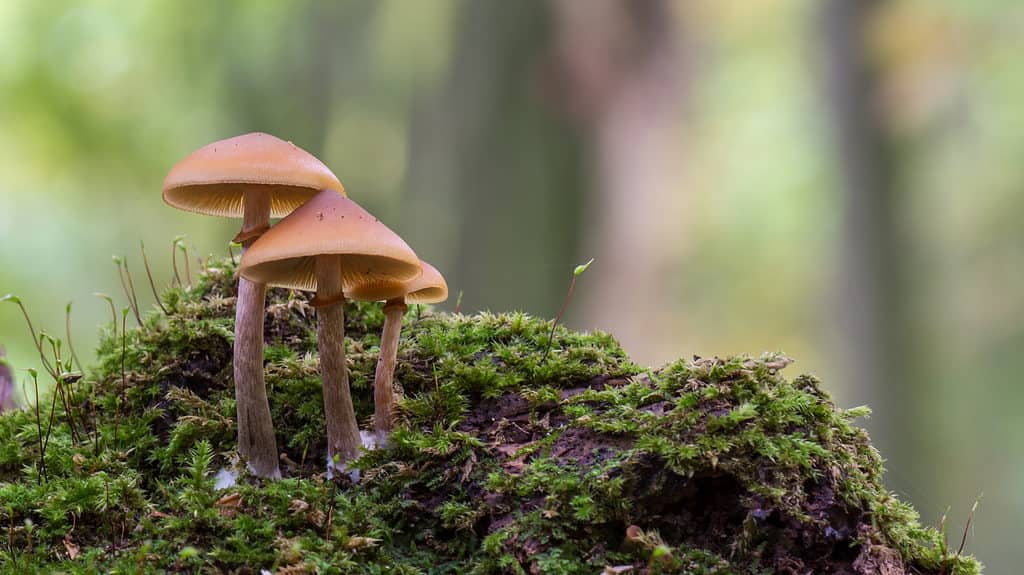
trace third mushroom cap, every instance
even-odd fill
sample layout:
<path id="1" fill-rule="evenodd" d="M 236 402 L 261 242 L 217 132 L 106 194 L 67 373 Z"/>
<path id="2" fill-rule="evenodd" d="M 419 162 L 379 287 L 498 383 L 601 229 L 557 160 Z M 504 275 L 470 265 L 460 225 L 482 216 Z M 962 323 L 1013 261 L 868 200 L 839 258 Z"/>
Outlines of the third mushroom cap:
<path id="1" fill-rule="evenodd" d="M 440 303 L 448 298 L 448 288 L 445 279 L 435 267 L 426 262 L 421 261 L 423 273 L 417 278 L 405 283 L 381 281 L 356 286 L 346 292 L 351 299 L 366 301 L 386 300 L 384 311 L 385 317 L 374 383 L 375 410 L 374 419 L 374 429 L 381 440 L 392 430 L 394 423 L 394 400 L 393 379 L 397 358 L 397 351 L 402 322 L 408 303 Z"/>

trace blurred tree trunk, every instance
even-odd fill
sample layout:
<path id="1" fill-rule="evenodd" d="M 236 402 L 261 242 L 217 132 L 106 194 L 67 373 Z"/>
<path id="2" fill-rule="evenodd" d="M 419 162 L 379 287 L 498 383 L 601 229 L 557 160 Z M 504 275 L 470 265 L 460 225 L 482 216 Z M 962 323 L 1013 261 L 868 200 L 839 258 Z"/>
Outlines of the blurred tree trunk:
<path id="1" fill-rule="evenodd" d="M 854 403 L 868 403 L 876 412 L 868 424 L 883 455 L 899 462 L 905 472 L 920 451 L 921 443 L 912 436 L 906 422 L 929 420 L 916 415 L 913 361 L 909 349 L 909 330 L 904 303 L 906 289 L 903 275 L 906 263 L 900 259 L 908 252 L 899 235 L 901 204 L 898 192 L 895 147 L 890 139 L 880 104 L 879 75 L 869 58 L 868 27 L 884 2 L 880 0 L 859 1 L 829 0 L 824 8 L 822 25 L 825 34 L 830 102 L 834 117 L 843 193 L 843 227 L 840 281 L 834 298 L 840 324 L 841 373 L 848 396 Z M 897 469 L 897 484 L 902 475 Z"/>
<path id="2" fill-rule="evenodd" d="M 539 81 L 550 18 L 548 3 L 537 0 L 509 3 L 502 0 L 479 0 L 463 3 L 449 80 L 436 93 L 419 104 L 414 114 L 401 226 L 423 259 L 432 259 L 448 278 L 452 296 L 447 305 L 453 308 L 458 292 L 465 291 L 463 310 L 520 308 L 537 314 L 554 315 L 576 256 L 579 207 L 583 199 L 579 176 L 579 143 L 568 125 L 543 102 Z M 444 259 L 444 254 L 455 254 L 455 259 Z"/>
<path id="3" fill-rule="evenodd" d="M 580 293 L 581 304 L 572 315 L 588 326 L 598 326 L 613 332 L 637 362 L 659 363 L 679 355 L 680 314 L 673 313 L 673 282 L 688 230 L 680 209 L 685 204 L 685 154 L 682 148 L 683 72 L 679 33 L 671 5 L 663 0 L 558 0 L 553 4 L 558 25 L 554 57 L 557 94 L 570 118 L 582 124 L 587 135 L 586 156 L 593 200 L 583 207 L 586 214 L 582 260 L 591 255 L 598 260 L 588 273 Z"/>

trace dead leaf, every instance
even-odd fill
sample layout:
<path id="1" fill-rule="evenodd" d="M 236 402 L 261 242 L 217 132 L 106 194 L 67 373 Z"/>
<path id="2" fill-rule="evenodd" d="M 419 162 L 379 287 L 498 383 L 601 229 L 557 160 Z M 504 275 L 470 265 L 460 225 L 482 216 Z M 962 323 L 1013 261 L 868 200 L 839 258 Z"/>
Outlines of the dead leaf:
<path id="1" fill-rule="evenodd" d="M 240 493 L 232 493 L 224 496 L 217 500 L 215 504 L 218 508 L 222 516 L 230 518 L 234 516 L 238 511 L 242 504 L 242 499 Z"/>
<path id="2" fill-rule="evenodd" d="M 80 547 L 72 541 L 70 533 L 69 533 L 64 536 L 63 543 L 68 554 L 69 560 L 75 560 L 80 552 Z"/>
<path id="3" fill-rule="evenodd" d="M 346 545 L 349 549 L 371 548 L 376 546 L 381 540 L 374 538 L 357 536 L 353 536 L 348 538 Z"/>
<path id="4" fill-rule="evenodd" d="M 302 500 L 298 499 L 293 499 L 289 505 L 289 510 L 290 514 L 295 515 L 307 511 L 310 507 L 308 503 Z"/>
<path id="5" fill-rule="evenodd" d="M 223 507 L 240 507 L 242 502 L 240 493 L 231 493 L 224 496 L 217 500 L 216 505 Z"/>

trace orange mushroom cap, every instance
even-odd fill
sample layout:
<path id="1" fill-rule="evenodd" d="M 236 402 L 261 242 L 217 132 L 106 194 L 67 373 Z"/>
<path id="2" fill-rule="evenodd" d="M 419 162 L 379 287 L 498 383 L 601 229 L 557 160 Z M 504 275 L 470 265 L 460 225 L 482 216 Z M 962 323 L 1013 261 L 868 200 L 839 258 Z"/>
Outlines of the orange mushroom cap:
<path id="1" fill-rule="evenodd" d="M 313 291 L 317 286 L 316 264 L 318 256 L 336 255 L 342 271 L 343 290 L 366 283 L 403 282 L 414 279 L 421 273 L 419 260 L 411 248 L 396 234 L 355 202 L 333 190 L 322 191 L 267 231 L 246 250 L 240 265 L 239 273 L 251 281 L 273 286 Z"/>
<path id="2" fill-rule="evenodd" d="M 408 282 L 385 282 L 365 283 L 352 287 L 345 294 L 352 299 L 362 301 L 380 301 L 404 296 L 405 303 L 439 303 L 445 301 L 448 297 L 448 289 L 445 279 L 435 267 L 421 259 L 422 275 Z"/>
<path id="3" fill-rule="evenodd" d="M 344 187 L 335 175 L 317 158 L 295 145 L 268 134 L 256 132 L 218 141 L 200 148 L 178 163 L 170 170 L 163 184 L 163 197 L 165 202 L 180 209 L 212 215 L 230 217 L 243 217 L 243 193 L 256 187 L 264 187 L 271 195 L 271 217 L 283 217 L 323 189 L 330 189 L 344 195 Z"/>

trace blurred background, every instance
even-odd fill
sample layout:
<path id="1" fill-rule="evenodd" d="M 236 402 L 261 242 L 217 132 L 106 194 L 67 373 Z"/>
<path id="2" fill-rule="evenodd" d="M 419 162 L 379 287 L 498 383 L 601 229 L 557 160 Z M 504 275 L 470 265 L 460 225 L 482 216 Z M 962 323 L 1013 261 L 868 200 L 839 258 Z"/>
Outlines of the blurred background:
<path id="1" fill-rule="evenodd" d="M 144 240 L 158 287 L 170 282 L 172 239 L 185 233 L 193 274 L 199 257 L 223 255 L 240 222 L 183 213 L 162 204 L 159 187 L 168 169 L 196 147 L 242 133 L 262 130 L 295 142 L 331 166 L 354 198 L 387 223 L 446 274 L 465 311 L 519 309 L 549 317 L 558 312 L 575 264 L 597 258 L 579 282 L 567 324 L 613 332 L 640 364 L 657 365 L 675 358 L 782 350 L 798 359 L 790 373 L 815 372 L 844 408 L 869 402 L 876 414 L 865 423 L 889 464 L 888 484 L 934 525 L 948 508 L 951 540 L 958 541 L 971 504 L 985 492 L 967 547 L 999 574 L 1024 560 L 1017 536 L 1024 517 L 1024 256 L 1024 46 L 1024 4 L 1007 0 L 530 0 L 393 0 L 208 2 L 204 0 L 64 1 L 5 0 L 0 8 L 0 292 L 20 295 L 39 327 L 61 335 L 66 301 L 73 301 L 72 330 L 77 352 L 85 358 L 110 310 L 92 292 L 109 292 L 125 305 L 112 255 L 126 256 L 143 305 L 153 303 L 138 251 Z M 0 340 L 15 368 L 37 366 L 31 339 L 15 305 L 0 306 Z"/>

